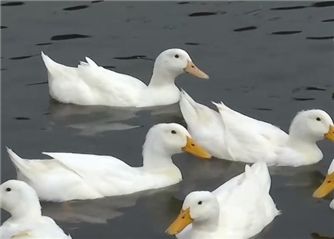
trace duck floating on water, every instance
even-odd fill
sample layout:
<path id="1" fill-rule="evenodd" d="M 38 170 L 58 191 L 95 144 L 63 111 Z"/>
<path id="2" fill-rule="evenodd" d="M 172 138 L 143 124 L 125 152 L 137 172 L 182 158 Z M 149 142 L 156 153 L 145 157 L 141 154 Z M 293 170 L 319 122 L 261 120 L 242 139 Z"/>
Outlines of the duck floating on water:
<path id="1" fill-rule="evenodd" d="M 0 228 L 0 234 L 2 239 L 38 239 L 43 238 L 47 239 L 49 238 L 60 239 L 71 239 L 71 236 L 65 234 L 63 230 L 50 217 L 42 216 L 41 207 L 38 197 L 34 189 L 24 182 L 16 180 L 9 180 L 0 185 L 0 206 L 11 214 L 10 218 L 4 222 Z"/>
<path id="2" fill-rule="evenodd" d="M 109 70 L 97 65 L 94 61 L 87 57 L 86 62 L 82 62 L 76 67 L 70 67 L 57 63 L 42 52 L 41 55 L 47 69 L 48 74 L 49 92 L 51 97 L 59 102 L 83 105 L 101 105 L 117 107 L 147 107 L 165 105 L 170 105 L 178 102 L 180 98 L 180 92 L 178 88 L 175 84 L 175 78 L 183 73 L 188 73 L 200 78 L 207 79 L 210 77 L 194 65 L 188 53 L 181 49 L 168 49 L 161 53 L 156 59 L 154 64 L 153 73 L 149 85 L 147 85 L 134 77 Z"/>
<path id="3" fill-rule="evenodd" d="M 212 192 L 206 191 L 196 191 L 191 193 L 186 197 L 179 215 L 166 231 L 167 234 L 174 235 L 179 239 L 227 238 L 240 239 L 244 239 L 249 238 L 261 232 L 280 213 L 269 193 L 271 181 L 267 166 L 264 162 L 258 162 L 250 166 L 246 164 L 245 172 L 231 179 Z"/>
<path id="4" fill-rule="evenodd" d="M 119 159 L 111 156 L 104 156 L 88 154 L 66 153 L 42 153 L 51 157 L 53 159 L 37 160 L 29 160 L 21 158 L 10 149 L 7 149 L 9 155 L 17 170 L 17 175 L 18 179 L 26 182 L 35 189 L 40 199 L 48 201 L 60 201 L 93 199 L 111 196 L 124 195 L 146 190 L 166 187 L 178 183 L 182 180 L 182 175 L 180 169 L 172 162 L 172 155 L 180 153 L 184 151 L 204 159 L 208 159 L 212 156 L 193 140 L 188 132 L 183 126 L 173 123 L 168 124 L 159 124 L 154 126 L 148 131 L 142 152 L 143 158 L 143 167 L 132 167 Z"/>
<path id="5" fill-rule="evenodd" d="M 314 164 L 318 162 L 323 158 L 323 154 L 316 144 L 319 140 L 327 139 L 334 142 L 334 128 L 332 118 L 324 111 L 319 109 L 309 110 L 299 112 L 292 121 L 288 134 L 277 127 L 268 123 L 244 115 L 231 109 L 222 103 L 213 103 L 217 106 L 219 113 L 203 105 L 196 102 L 183 90 L 181 94 L 180 106 L 182 114 L 187 124 L 187 128 L 194 139 L 209 152 L 212 156 L 223 159 L 248 163 L 254 163 L 260 161 L 265 161 L 268 165 L 285 166 L 291 166 L 295 167 L 300 166 Z"/>

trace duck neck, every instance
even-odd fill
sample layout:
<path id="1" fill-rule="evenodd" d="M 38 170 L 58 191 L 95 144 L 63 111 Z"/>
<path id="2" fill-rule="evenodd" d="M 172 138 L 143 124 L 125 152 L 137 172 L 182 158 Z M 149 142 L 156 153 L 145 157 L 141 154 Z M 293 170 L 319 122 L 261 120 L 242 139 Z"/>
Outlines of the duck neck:
<path id="1" fill-rule="evenodd" d="M 311 164 L 311 163 L 315 163 L 321 160 L 323 156 L 322 152 L 321 151 L 317 145 L 315 140 L 310 137 L 297 135 L 298 134 L 291 133 L 289 134 L 289 138 L 286 145 L 290 148 L 299 153 L 303 155 L 306 160 Z"/>
<path id="2" fill-rule="evenodd" d="M 195 221 L 192 223 L 194 231 L 195 230 L 209 232 L 215 232 L 218 228 L 219 219 L 218 215 L 216 216 L 204 221 Z"/>
<path id="3" fill-rule="evenodd" d="M 168 171 L 172 170 L 175 171 L 180 172 L 176 165 L 173 162 L 170 154 L 167 153 L 159 147 L 144 147 L 143 152 L 143 167 L 145 171 L 151 171 L 149 172 L 158 171 Z"/>
<path id="4" fill-rule="evenodd" d="M 11 216 L 11 220 L 28 220 L 31 218 L 41 217 L 41 207 L 39 202 L 35 202 L 37 203 L 31 204 L 31 203 L 28 205 L 24 203 L 22 204 L 16 205 L 15 209 L 11 210 L 10 212 Z"/>
<path id="5" fill-rule="evenodd" d="M 165 70 L 160 67 L 156 67 L 153 69 L 153 73 L 150 82 L 148 86 L 150 88 L 157 88 L 169 86 L 175 86 L 175 78 L 178 76 L 173 72 Z"/>

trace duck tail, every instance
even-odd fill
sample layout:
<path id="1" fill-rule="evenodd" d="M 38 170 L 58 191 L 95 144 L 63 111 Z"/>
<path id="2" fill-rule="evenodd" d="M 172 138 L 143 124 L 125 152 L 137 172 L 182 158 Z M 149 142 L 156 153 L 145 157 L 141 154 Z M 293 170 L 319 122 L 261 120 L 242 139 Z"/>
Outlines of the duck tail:
<path id="1" fill-rule="evenodd" d="M 88 57 L 85 57 L 86 62 L 82 61 L 80 61 L 80 65 L 79 63 L 78 68 L 83 67 L 99 67 L 93 60 Z"/>
<path id="2" fill-rule="evenodd" d="M 53 70 L 55 65 L 59 64 L 54 61 L 42 51 L 41 52 L 41 56 L 44 63 L 46 67 L 49 72 Z"/>
<path id="3" fill-rule="evenodd" d="M 232 110 L 221 101 L 222 102 L 218 103 L 212 102 L 217 108 L 219 112 L 227 111 L 231 111 Z"/>
<path id="4" fill-rule="evenodd" d="M 44 52 L 41 52 L 41 56 L 44 63 L 46 67 L 48 75 L 48 81 L 57 81 L 61 79 L 67 80 L 68 79 L 67 74 L 68 72 L 73 73 L 72 71 L 76 69 L 75 68 L 60 64 L 51 59 L 50 57 L 44 54 Z"/>
<path id="5" fill-rule="evenodd" d="M 259 181 L 263 186 L 265 190 L 265 191 L 269 193 L 271 185 L 271 179 L 267 164 L 265 162 L 261 161 L 254 163 L 251 167 L 252 170 L 259 180 Z"/>
<path id="6" fill-rule="evenodd" d="M 198 118 L 198 115 L 196 111 L 196 108 L 198 104 L 193 100 L 187 92 L 182 89 L 181 92 L 180 103 L 179 101 L 181 111 L 184 118 L 187 123 L 190 121 L 192 121 Z"/>
<path id="7" fill-rule="evenodd" d="M 6 148 L 8 153 L 11 160 L 15 166 L 17 170 L 17 172 L 21 172 L 24 176 L 28 178 L 32 178 L 31 171 L 30 162 L 27 160 L 20 157 L 10 149 L 7 146 Z"/>

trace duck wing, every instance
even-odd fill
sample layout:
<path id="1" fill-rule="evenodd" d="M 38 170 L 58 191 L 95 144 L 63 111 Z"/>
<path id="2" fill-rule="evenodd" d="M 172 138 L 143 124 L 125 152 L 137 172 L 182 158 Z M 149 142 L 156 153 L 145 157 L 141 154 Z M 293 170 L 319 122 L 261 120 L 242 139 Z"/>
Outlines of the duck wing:
<path id="1" fill-rule="evenodd" d="M 253 163 L 274 157 L 274 148 L 277 146 L 263 134 L 262 130 L 259 130 L 258 127 L 254 127 L 253 121 L 245 120 L 240 119 L 240 117 L 235 117 L 235 114 L 227 112 L 225 113 L 221 113 L 223 110 L 221 109 L 222 105 L 214 103 L 217 107 L 220 113 L 225 126 L 225 146 L 230 156 L 229 160 L 235 161 L 239 161 L 249 163 Z"/>
<path id="2" fill-rule="evenodd" d="M 98 65 L 93 61 L 87 57 L 86 58 L 87 63 L 81 62 L 77 69 L 78 75 L 83 82 L 89 87 L 91 91 L 92 97 L 96 98 L 96 102 L 101 102 L 101 104 L 118 107 L 135 107 L 138 103 L 138 97 L 141 91 L 147 87 L 143 82 L 131 76 L 115 72 L 115 71 L 108 70 Z"/>
<path id="3" fill-rule="evenodd" d="M 92 155 L 88 154 L 64 153 L 42 153 L 49 156 L 61 163 L 65 168 L 80 176 L 86 184 L 96 191 L 105 196 L 118 195 L 131 193 L 132 191 L 136 191 L 136 183 L 142 175 L 142 172 L 136 168 L 130 166 L 124 162 L 116 158 L 109 156 Z"/>
<path id="4" fill-rule="evenodd" d="M 255 119 L 240 113 L 232 109 L 227 106 L 222 102 L 219 105 L 219 111 L 221 115 L 224 119 L 224 117 L 227 113 L 230 117 L 234 117 L 236 122 L 242 122 L 250 127 L 255 130 L 269 141 L 273 143 L 274 144 L 280 145 L 284 145 L 286 141 L 288 138 L 288 134 L 283 131 L 278 127 L 266 122 Z"/>

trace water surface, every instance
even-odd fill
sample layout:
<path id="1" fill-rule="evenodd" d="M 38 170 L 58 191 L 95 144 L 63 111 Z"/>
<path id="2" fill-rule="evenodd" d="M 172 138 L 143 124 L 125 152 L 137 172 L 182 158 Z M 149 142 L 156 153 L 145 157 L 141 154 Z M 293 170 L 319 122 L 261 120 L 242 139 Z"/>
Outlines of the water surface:
<path id="1" fill-rule="evenodd" d="M 116 109 L 105 107 L 85 107 L 59 104 L 49 99 L 46 70 L 40 56 L 42 50 L 53 59 L 66 65 L 75 66 L 86 56 L 91 57 L 97 64 L 138 77 L 147 83 L 152 72 L 153 60 L 162 51 L 168 48 L 177 47 L 187 50 L 198 67 L 209 74 L 211 79 L 204 81 L 184 74 L 177 79 L 177 85 L 183 88 L 198 101 L 213 108 L 211 101 L 223 101 L 231 107 L 251 116 L 270 122 L 286 130 L 297 111 L 319 107 L 333 115 L 333 2 L 313 4 L 309 2 L 125 2 L 20 2 L 2 3 L 2 41 L 1 70 L 2 92 L 2 148 L 1 182 L 15 177 L 15 171 L 4 149 L 6 145 L 25 158 L 41 158 L 41 151 L 57 151 L 114 155 L 134 166 L 141 166 L 141 148 L 147 130 L 154 124 L 160 122 L 175 122 L 184 123 L 177 105 L 139 111 L 132 109 Z M 244 165 L 216 159 L 205 162 L 183 153 L 174 157 L 175 163 L 181 168 L 184 178 L 182 183 L 165 189 L 140 193 L 129 196 L 108 198 L 90 201 L 71 202 L 70 206 L 56 203 L 42 203 L 44 213 L 54 218 L 74 238 L 173 238 L 164 234 L 165 230 L 178 213 L 185 195 L 194 190 L 212 190 L 243 170 Z M 328 208 L 329 200 L 316 200 L 311 197 L 313 192 L 321 182 L 333 157 L 333 145 L 329 142 L 321 142 L 320 146 L 324 153 L 324 160 L 316 165 L 295 169 L 272 169 L 272 195 L 282 214 L 260 234 L 260 238 L 285 239 L 334 237 L 333 212 Z M 2 221 L 9 216 L 4 212 Z"/>

